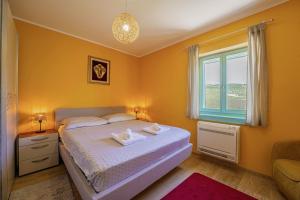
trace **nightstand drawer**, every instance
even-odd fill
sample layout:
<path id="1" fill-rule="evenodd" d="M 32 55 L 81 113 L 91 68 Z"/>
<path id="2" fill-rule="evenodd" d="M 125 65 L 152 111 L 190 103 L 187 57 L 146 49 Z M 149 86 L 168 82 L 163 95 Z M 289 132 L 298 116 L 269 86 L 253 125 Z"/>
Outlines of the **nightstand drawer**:
<path id="1" fill-rule="evenodd" d="M 22 146 L 19 149 L 19 161 L 27 160 L 30 159 L 34 159 L 35 157 L 39 157 L 43 155 L 58 153 L 58 147 L 57 140 L 53 140 L 55 141 L 43 142 L 39 143 L 30 145 Z"/>
<path id="2" fill-rule="evenodd" d="M 36 135 L 29 137 L 19 138 L 19 146 L 24 146 L 38 143 L 50 141 L 56 140 L 57 142 L 58 138 L 58 134 L 57 133 L 54 133 L 50 134 L 46 134 Z"/>
<path id="3" fill-rule="evenodd" d="M 22 161 L 20 161 L 19 170 L 19 175 L 23 175 L 29 173 L 43 169 L 57 165 L 58 165 L 58 154 L 56 153 L 47 155 L 37 157 L 33 159 Z"/>

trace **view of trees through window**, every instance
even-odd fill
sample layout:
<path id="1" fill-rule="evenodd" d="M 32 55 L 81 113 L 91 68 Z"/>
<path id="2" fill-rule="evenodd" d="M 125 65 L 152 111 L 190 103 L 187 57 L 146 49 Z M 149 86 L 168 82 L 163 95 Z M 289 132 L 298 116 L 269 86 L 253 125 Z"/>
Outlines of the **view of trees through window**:
<path id="1" fill-rule="evenodd" d="M 247 84 L 247 51 L 246 50 L 242 51 L 234 51 L 216 55 L 205 59 L 202 63 L 202 86 L 204 98 L 202 98 L 203 102 L 203 109 L 214 110 L 226 110 L 226 112 L 233 112 L 238 111 L 242 112 L 246 111 L 246 94 Z"/>
<path id="2" fill-rule="evenodd" d="M 205 108 L 210 109 L 220 109 L 220 103 L 221 98 L 220 94 L 221 90 L 221 67 L 220 63 L 221 61 L 219 57 L 217 58 L 209 59 L 204 62 L 204 69 L 205 97 Z"/>
<path id="3" fill-rule="evenodd" d="M 226 56 L 226 70 L 227 98 L 227 109 L 232 110 L 246 110 L 246 92 L 247 70 L 247 52 L 242 52 L 244 53 L 239 53 Z"/>

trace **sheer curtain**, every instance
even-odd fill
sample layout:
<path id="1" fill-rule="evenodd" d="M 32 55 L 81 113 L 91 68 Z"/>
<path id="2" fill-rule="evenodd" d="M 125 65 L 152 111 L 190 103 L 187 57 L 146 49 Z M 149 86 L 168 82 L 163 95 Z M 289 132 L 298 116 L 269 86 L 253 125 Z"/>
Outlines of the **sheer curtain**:
<path id="1" fill-rule="evenodd" d="M 267 126 L 267 119 L 268 97 L 268 71 L 266 58 L 265 35 L 265 24 L 259 24 L 249 27 L 248 34 L 248 69 L 247 92 L 247 116 L 246 121 L 248 125 L 255 126 Z"/>
<path id="2" fill-rule="evenodd" d="M 187 116 L 192 119 L 199 119 L 199 91 L 199 47 L 198 45 L 194 45 L 188 48 L 188 97 L 187 112 Z"/>

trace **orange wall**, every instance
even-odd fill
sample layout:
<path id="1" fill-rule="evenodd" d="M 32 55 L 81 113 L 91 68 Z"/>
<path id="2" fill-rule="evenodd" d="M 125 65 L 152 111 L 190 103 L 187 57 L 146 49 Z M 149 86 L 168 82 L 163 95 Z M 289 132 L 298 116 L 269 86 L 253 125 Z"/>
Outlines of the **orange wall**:
<path id="1" fill-rule="evenodd" d="M 191 140 L 194 145 L 195 151 L 196 139 L 196 121 L 187 119 L 186 116 L 187 92 L 187 51 L 186 47 L 193 44 L 203 42 L 209 39 L 247 26 L 271 18 L 276 19 L 273 23 L 268 25 L 266 32 L 270 79 L 269 126 L 266 128 L 251 128 L 244 125 L 241 129 L 241 166 L 267 175 L 271 175 L 271 166 L 270 157 L 272 145 L 278 141 L 300 139 L 299 117 L 300 109 L 300 9 L 300 1 L 293 0 L 286 3 L 260 13 L 198 36 L 179 43 L 142 58 L 140 77 L 142 92 L 145 98 L 145 102 L 152 120 L 185 128 L 192 132 L 192 136 Z M 247 41 L 247 36 L 245 32 L 237 35 L 201 46 L 201 52 L 205 52 Z"/>
<path id="2" fill-rule="evenodd" d="M 29 131 L 36 128 L 37 124 L 32 123 L 30 117 L 33 113 L 40 112 L 46 112 L 49 118 L 46 124 L 48 129 L 53 127 L 53 110 L 60 107 L 76 107 L 122 105 L 134 106 L 138 92 L 138 59 L 134 57 L 94 44 L 59 33 L 16 20 L 17 29 L 19 34 L 19 111 L 20 115 L 19 132 Z M 111 80 L 110 85 L 91 84 L 87 82 L 87 75 L 88 55 L 101 58 L 106 59 L 111 61 Z"/>

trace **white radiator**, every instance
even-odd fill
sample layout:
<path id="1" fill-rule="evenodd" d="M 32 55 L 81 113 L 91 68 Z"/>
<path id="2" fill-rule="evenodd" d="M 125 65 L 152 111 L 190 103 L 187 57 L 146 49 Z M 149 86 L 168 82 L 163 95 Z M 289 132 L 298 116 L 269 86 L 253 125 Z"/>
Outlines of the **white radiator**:
<path id="1" fill-rule="evenodd" d="M 197 128 L 197 148 L 198 152 L 202 153 L 222 159 L 237 163 L 239 162 L 239 143 L 240 143 L 239 139 L 240 127 L 238 126 L 224 124 L 198 121 Z"/>

